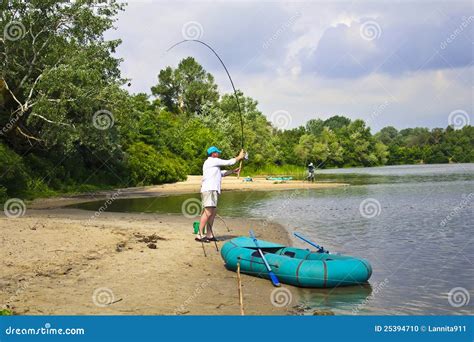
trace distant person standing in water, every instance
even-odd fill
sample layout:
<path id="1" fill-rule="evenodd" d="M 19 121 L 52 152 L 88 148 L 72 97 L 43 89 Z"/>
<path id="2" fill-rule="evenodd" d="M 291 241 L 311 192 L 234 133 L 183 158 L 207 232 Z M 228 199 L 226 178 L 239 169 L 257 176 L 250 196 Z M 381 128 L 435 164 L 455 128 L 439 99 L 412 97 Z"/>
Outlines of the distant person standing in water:
<path id="1" fill-rule="evenodd" d="M 242 149 L 237 157 L 228 160 L 220 159 L 221 150 L 214 146 L 207 149 L 208 158 L 203 165 L 203 172 L 201 192 L 203 211 L 200 220 L 199 231 L 195 239 L 196 241 L 205 242 L 216 241 L 210 229 L 206 229 L 206 237 L 202 234 L 204 227 L 208 224 L 212 227 L 217 211 L 217 207 L 218 197 L 221 192 L 221 182 L 223 177 L 233 174 L 237 174 L 240 170 L 239 168 L 227 171 L 221 170 L 221 167 L 230 166 L 235 164 L 244 158 L 244 150 Z"/>
<path id="2" fill-rule="evenodd" d="M 308 175 L 307 177 L 308 181 L 314 182 L 315 176 L 315 168 L 312 162 L 308 164 Z"/>

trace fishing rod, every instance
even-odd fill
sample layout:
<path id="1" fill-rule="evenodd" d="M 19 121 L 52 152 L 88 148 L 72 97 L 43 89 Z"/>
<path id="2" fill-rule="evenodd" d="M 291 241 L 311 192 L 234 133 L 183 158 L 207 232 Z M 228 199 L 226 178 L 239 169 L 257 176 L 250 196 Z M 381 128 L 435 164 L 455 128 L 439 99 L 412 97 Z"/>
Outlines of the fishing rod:
<path id="1" fill-rule="evenodd" d="M 185 39 L 175 44 L 168 48 L 166 52 L 168 52 L 174 48 L 180 45 L 185 43 L 192 42 L 198 43 L 206 47 L 217 57 L 224 69 L 228 77 L 232 87 L 237 104 L 238 109 L 240 118 L 241 134 L 241 149 L 244 149 L 244 125 L 242 112 L 240 103 L 238 95 L 232 78 L 225 64 L 221 58 L 215 50 L 208 44 L 200 40 L 196 39 Z M 242 161 L 240 162 L 239 170 L 242 166 Z M 240 177 L 240 169 L 237 176 Z"/>

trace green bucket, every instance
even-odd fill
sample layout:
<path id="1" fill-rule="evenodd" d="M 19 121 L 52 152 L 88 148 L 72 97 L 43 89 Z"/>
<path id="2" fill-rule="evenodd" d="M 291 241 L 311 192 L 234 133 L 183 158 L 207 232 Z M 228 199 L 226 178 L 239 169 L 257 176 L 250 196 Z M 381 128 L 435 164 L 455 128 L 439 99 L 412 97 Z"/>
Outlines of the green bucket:
<path id="1" fill-rule="evenodd" d="M 200 222 L 198 221 L 194 221 L 193 224 L 194 234 L 198 234 L 199 232 L 199 228 Z M 204 227 L 203 232 L 204 235 L 206 232 L 206 227 Z"/>

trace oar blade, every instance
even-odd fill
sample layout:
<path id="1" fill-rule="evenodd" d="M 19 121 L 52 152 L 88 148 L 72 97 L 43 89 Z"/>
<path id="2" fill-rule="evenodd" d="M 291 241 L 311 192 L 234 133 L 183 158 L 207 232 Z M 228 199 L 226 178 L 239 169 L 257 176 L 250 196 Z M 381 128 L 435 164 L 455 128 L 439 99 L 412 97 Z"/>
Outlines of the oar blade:
<path id="1" fill-rule="evenodd" d="M 274 271 L 270 271 L 269 274 L 272 284 L 276 287 L 280 287 L 281 285 L 277 277 L 273 272 Z"/>
<path id="2" fill-rule="evenodd" d="M 260 247 L 253 231 L 254 230 L 250 230 L 249 233 L 254 242 L 261 257 L 264 263 L 269 275 L 271 281 L 274 286 L 277 287 L 281 286 L 277 276 L 274 274 L 269 264 L 266 259 L 264 254 Z"/>

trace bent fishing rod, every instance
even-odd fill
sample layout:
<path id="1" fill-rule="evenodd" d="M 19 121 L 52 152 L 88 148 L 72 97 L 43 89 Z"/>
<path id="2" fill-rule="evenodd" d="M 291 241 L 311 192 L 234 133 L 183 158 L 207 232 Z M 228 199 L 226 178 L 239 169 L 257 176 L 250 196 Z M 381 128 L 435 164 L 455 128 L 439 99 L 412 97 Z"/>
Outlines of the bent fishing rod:
<path id="1" fill-rule="evenodd" d="M 244 128 L 243 117 L 240 103 L 238 95 L 232 78 L 225 64 L 221 58 L 215 50 L 208 44 L 200 40 L 196 39 L 185 39 L 173 45 L 165 51 L 168 52 L 174 48 L 180 45 L 185 43 L 192 42 L 198 43 L 204 46 L 210 50 L 218 59 L 223 67 L 227 75 L 232 87 L 237 104 L 238 109 L 240 118 L 241 134 L 241 149 L 244 149 Z M 239 168 L 238 177 L 240 177 L 240 170 L 242 166 L 242 161 L 241 159 Z"/>

